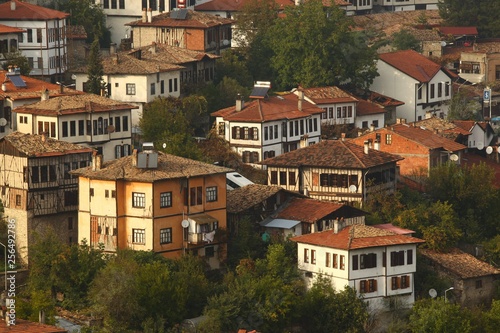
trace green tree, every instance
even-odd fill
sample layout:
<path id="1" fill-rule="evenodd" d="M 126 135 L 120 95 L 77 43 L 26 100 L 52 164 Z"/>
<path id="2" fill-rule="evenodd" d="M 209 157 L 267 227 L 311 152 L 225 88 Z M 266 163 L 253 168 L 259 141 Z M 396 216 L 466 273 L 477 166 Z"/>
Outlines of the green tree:
<path id="1" fill-rule="evenodd" d="M 421 53 L 421 44 L 419 40 L 412 34 L 407 29 L 403 29 L 397 32 L 392 35 L 392 46 L 397 50 L 413 50 Z"/>
<path id="2" fill-rule="evenodd" d="M 500 35 L 500 23 L 498 15 L 493 15 L 491 14 L 500 12 L 500 2 L 496 1 L 478 0 L 441 0 L 438 4 L 440 16 L 444 19 L 446 25 L 451 26 L 473 26 L 478 28 L 479 36 L 483 38 L 496 37 Z"/>
<path id="3" fill-rule="evenodd" d="M 483 317 L 483 321 L 485 325 L 485 333 L 493 333 L 497 332 L 499 327 L 500 327 L 500 300 L 493 300 L 490 310 L 484 313 Z"/>
<path id="4" fill-rule="evenodd" d="M 478 101 L 468 98 L 467 94 L 459 90 L 449 101 L 449 105 L 448 120 L 474 120 L 478 119 L 478 113 L 481 109 L 481 105 Z"/>
<path id="5" fill-rule="evenodd" d="M 94 40 L 91 45 L 90 51 L 87 68 L 88 79 L 85 90 L 90 93 L 100 95 L 103 89 L 105 88 L 102 77 L 104 73 L 98 38 L 94 38 Z"/>
<path id="6" fill-rule="evenodd" d="M 206 113 L 206 100 L 202 97 L 194 95 L 182 99 L 170 97 L 166 98 L 160 97 L 145 105 L 139 124 L 144 141 L 149 141 L 155 143 L 156 148 L 170 154 L 199 160 L 203 159 L 200 151 L 193 138 L 194 130 L 190 125 L 189 119 L 194 119 L 203 117 Z M 165 143 L 165 148 L 162 147 Z"/>
<path id="7" fill-rule="evenodd" d="M 467 333 L 472 331 L 469 312 L 458 305 L 446 302 L 441 298 L 436 299 L 425 299 L 416 301 L 411 312 L 409 325 L 412 333 L 454 333 L 456 332 Z"/>
<path id="8" fill-rule="evenodd" d="M 22 55 L 21 51 L 16 51 L 9 53 L 5 54 L 5 59 L 8 60 L 4 62 L 2 66 L 4 70 L 7 70 L 10 66 L 19 68 L 22 75 L 28 76 L 30 73 L 32 69 L 26 56 Z"/>
<path id="9" fill-rule="evenodd" d="M 305 87 L 332 85 L 348 82 L 353 86 L 363 88 L 368 86 L 377 74 L 375 61 L 376 57 L 376 51 L 368 46 L 366 37 L 363 33 L 352 31 L 352 20 L 337 5 L 325 6 L 321 0 L 310 0 L 298 6 L 290 6 L 285 9 L 285 17 L 279 20 L 268 30 L 267 38 L 273 53 L 271 60 L 271 66 L 277 73 L 278 88 L 285 89 L 295 87 L 299 84 Z"/>
<path id="10" fill-rule="evenodd" d="M 264 243 L 259 236 L 258 229 L 256 228 L 257 224 L 251 221 L 249 217 L 243 217 L 238 223 L 238 232 L 237 237 L 230 237 L 228 243 L 228 264 L 230 267 L 234 267 L 239 263 L 241 259 L 250 259 L 255 260 L 263 257 L 265 249 Z"/>

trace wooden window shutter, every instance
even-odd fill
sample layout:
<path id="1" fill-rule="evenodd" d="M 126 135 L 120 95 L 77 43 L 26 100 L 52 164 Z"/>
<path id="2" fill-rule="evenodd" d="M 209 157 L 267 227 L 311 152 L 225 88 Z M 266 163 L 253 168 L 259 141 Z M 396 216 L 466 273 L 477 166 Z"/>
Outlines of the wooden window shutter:
<path id="1" fill-rule="evenodd" d="M 391 290 L 396 290 L 397 288 L 397 279 L 396 277 L 392 277 L 391 280 Z"/>
<path id="2" fill-rule="evenodd" d="M 386 263 L 387 265 L 386 260 L 387 262 L 386 257 L 386 252 L 383 252 L 383 267 L 386 267 Z"/>
<path id="3" fill-rule="evenodd" d="M 397 277 L 397 289 L 400 289 L 401 287 L 401 277 Z"/>
<path id="4" fill-rule="evenodd" d="M 354 255 L 352 256 L 353 266 L 352 264 L 353 270 L 358 270 L 358 255 Z"/>
<path id="5" fill-rule="evenodd" d="M 231 135 L 232 139 L 236 139 L 236 127 L 232 127 L 231 131 L 232 129 L 232 137 Z"/>
<path id="6" fill-rule="evenodd" d="M 372 282 L 373 280 L 373 291 L 372 289 L 373 292 L 377 291 L 377 280 L 373 279 Z"/>

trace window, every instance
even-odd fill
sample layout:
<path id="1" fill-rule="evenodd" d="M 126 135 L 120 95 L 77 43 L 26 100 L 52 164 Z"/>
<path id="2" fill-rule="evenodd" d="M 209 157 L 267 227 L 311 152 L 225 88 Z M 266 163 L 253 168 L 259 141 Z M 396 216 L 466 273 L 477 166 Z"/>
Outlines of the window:
<path id="1" fill-rule="evenodd" d="M 435 84 L 431 84 L 430 87 L 430 97 L 432 100 L 435 96 Z"/>
<path id="2" fill-rule="evenodd" d="M 377 291 L 377 281 L 374 279 L 371 279 L 367 280 L 361 280 L 360 283 L 360 293 L 369 293 Z"/>
<path id="3" fill-rule="evenodd" d="M 390 134 L 386 134 L 386 140 L 385 140 L 387 145 L 391 145 L 392 143 L 392 135 Z"/>
<path id="4" fill-rule="evenodd" d="M 68 123 L 67 121 L 63 121 L 62 124 L 62 137 L 68 137 Z M 42 122 L 39 122 L 39 133 L 40 135 L 43 131 L 43 127 L 41 131 L 40 128 L 40 123 Z"/>
<path id="5" fill-rule="evenodd" d="M 31 29 L 27 29 L 27 41 L 28 43 L 32 43 L 33 41 L 33 30 Z"/>
<path id="6" fill-rule="evenodd" d="M 482 280 L 477 280 L 476 279 L 475 284 L 476 289 L 478 289 L 482 288 Z"/>
<path id="7" fill-rule="evenodd" d="M 76 136 L 76 121 L 70 121 L 70 136 Z"/>
<path id="8" fill-rule="evenodd" d="M 265 127 L 264 128 L 264 140 L 268 140 L 269 138 L 269 133 L 268 135 L 269 131 L 267 126 Z"/>
<path id="9" fill-rule="evenodd" d="M 122 119 L 123 127 L 122 125 L 122 130 L 126 132 L 127 130 L 128 132 L 128 116 L 123 116 Z"/>
<path id="10" fill-rule="evenodd" d="M 225 123 L 223 122 L 219 122 L 218 127 L 218 134 L 221 135 L 225 135 Z"/>
<path id="11" fill-rule="evenodd" d="M 217 201 L 217 187 L 215 186 L 211 187 L 207 187 L 206 190 L 206 201 L 209 202 L 213 202 Z"/>
<path id="12" fill-rule="evenodd" d="M 288 173 L 288 181 L 289 185 L 294 186 L 296 185 L 296 173 L 291 171 L 289 172 Z"/>
<path id="13" fill-rule="evenodd" d="M 410 287 L 409 280 L 409 276 L 408 276 L 404 275 L 406 276 L 401 276 L 401 282 L 400 286 L 402 290 L 403 289 Z"/>
<path id="14" fill-rule="evenodd" d="M 442 91 L 443 93 L 442 88 L 443 84 L 442 83 L 438 83 L 438 98 L 441 98 L 442 96 Z"/>
<path id="15" fill-rule="evenodd" d="M 90 188 L 89 194 L 92 198 L 94 195 L 94 188 Z"/>
<path id="16" fill-rule="evenodd" d="M 68 217 L 68 230 L 73 230 L 73 217 Z"/>
<path id="17" fill-rule="evenodd" d="M 372 123 L 372 125 L 376 128 L 380 127 L 379 126 L 379 124 L 378 120 L 374 120 Z"/>
<path id="18" fill-rule="evenodd" d="M 413 263 L 413 250 L 407 250 L 407 264 L 410 265 Z"/>
<path id="19" fill-rule="evenodd" d="M 41 28 L 37 28 L 36 33 L 37 31 L 37 43 L 42 43 L 42 30 Z"/>
<path id="20" fill-rule="evenodd" d="M 143 193 L 133 192 L 132 194 L 133 196 L 132 200 L 133 198 L 132 206 L 136 208 L 144 208 L 145 206 L 145 193 Z"/>
<path id="21" fill-rule="evenodd" d="M 340 269 L 343 270 L 345 269 L 345 257 L 344 255 L 340 255 Z"/>
<path id="22" fill-rule="evenodd" d="M 15 205 L 17 206 L 21 206 L 21 195 L 16 195 L 15 200 Z"/>
<path id="23" fill-rule="evenodd" d="M 151 83 L 150 88 L 150 95 L 155 95 L 155 83 Z"/>
<path id="24" fill-rule="evenodd" d="M 119 8 L 121 9 L 125 9 L 125 0 L 119 0 Z"/>
<path id="25" fill-rule="evenodd" d="M 83 136 L 84 134 L 84 129 L 85 125 L 84 120 L 79 120 L 78 123 L 78 134 L 79 136 Z"/>
<path id="26" fill-rule="evenodd" d="M 109 196 L 109 190 L 105 190 L 105 198 L 108 198 Z"/>
<path id="27" fill-rule="evenodd" d="M 422 92 L 423 84 L 419 84 L 421 85 L 418 85 L 417 90 L 417 97 L 418 95 L 417 99 L 420 100 L 422 99 Z"/>
<path id="28" fill-rule="evenodd" d="M 409 288 L 410 286 L 410 276 L 406 275 L 405 276 L 397 277 L 391 277 L 391 290 L 404 289 Z"/>
<path id="29" fill-rule="evenodd" d="M 280 180 L 279 181 L 280 185 L 287 185 L 287 175 L 286 171 L 280 171 L 279 176 Z"/>
<path id="30" fill-rule="evenodd" d="M 160 244 L 163 244 L 172 243 L 172 228 L 163 228 L 165 229 L 160 229 Z"/>
<path id="31" fill-rule="evenodd" d="M 328 251 L 326 254 L 325 261 L 325 265 L 326 267 L 330 267 L 331 263 L 331 255 Z"/>
<path id="32" fill-rule="evenodd" d="M 270 181 L 272 185 L 277 185 L 278 183 L 278 175 L 277 171 L 271 171 L 271 175 L 270 173 L 271 178 Z"/>
<path id="33" fill-rule="evenodd" d="M 145 229 L 132 229 L 132 242 L 136 244 L 145 244 Z"/>
<path id="34" fill-rule="evenodd" d="M 78 191 L 76 190 L 72 191 L 65 191 L 64 194 L 64 205 L 67 206 L 74 206 L 78 205 Z"/>
<path id="35" fill-rule="evenodd" d="M 358 255 L 353 255 L 352 258 L 352 264 L 353 270 L 358 270 Z"/>
<path id="36" fill-rule="evenodd" d="M 396 252 L 395 251 L 391 252 L 391 267 L 404 265 L 404 251 L 400 251 Z"/>
<path id="37" fill-rule="evenodd" d="M 337 254 L 333 254 L 332 257 L 332 267 L 334 268 L 338 268 L 338 256 Z"/>
<path id="38" fill-rule="evenodd" d="M 311 262 L 312 264 L 316 264 L 316 250 L 311 250 Z"/>
<path id="39" fill-rule="evenodd" d="M 201 205 L 203 201 L 202 192 L 202 187 L 200 186 L 198 187 L 194 187 L 190 188 L 190 205 L 193 206 L 197 205 Z"/>
<path id="40" fill-rule="evenodd" d="M 163 192 L 161 193 L 160 194 L 160 208 L 172 207 L 172 192 Z"/>
<path id="41" fill-rule="evenodd" d="M 258 140 L 258 129 L 257 127 L 253 127 L 252 130 L 252 134 L 253 140 Z"/>
<path id="42" fill-rule="evenodd" d="M 309 249 L 304 249 L 304 263 L 309 263 Z"/>
<path id="43" fill-rule="evenodd" d="M 360 269 L 364 269 L 373 268 L 377 266 L 377 262 L 376 253 L 371 253 L 369 254 L 364 254 L 360 256 Z"/>
<path id="44" fill-rule="evenodd" d="M 129 95 L 135 95 L 136 93 L 136 88 L 135 83 L 127 83 L 126 86 L 126 94 Z"/>
<path id="45" fill-rule="evenodd" d="M 116 198 L 116 191 L 114 190 L 111 191 L 111 196 L 112 198 Z"/>

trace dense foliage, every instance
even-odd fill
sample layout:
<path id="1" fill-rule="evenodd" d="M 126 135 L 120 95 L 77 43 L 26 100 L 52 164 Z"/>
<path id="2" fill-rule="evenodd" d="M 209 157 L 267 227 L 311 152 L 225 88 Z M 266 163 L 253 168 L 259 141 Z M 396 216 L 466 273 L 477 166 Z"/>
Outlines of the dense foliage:
<path id="1" fill-rule="evenodd" d="M 93 94 L 100 95 L 105 87 L 103 79 L 104 72 L 98 39 L 96 37 L 91 45 L 88 61 L 87 70 L 88 79 L 85 87 L 85 91 Z"/>

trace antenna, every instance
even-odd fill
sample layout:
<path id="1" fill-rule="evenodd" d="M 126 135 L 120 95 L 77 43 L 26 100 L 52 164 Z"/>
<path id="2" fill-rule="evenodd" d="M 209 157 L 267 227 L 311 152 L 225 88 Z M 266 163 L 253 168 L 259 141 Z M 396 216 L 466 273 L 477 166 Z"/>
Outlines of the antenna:
<path id="1" fill-rule="evenodd" d="M 431 288 L 429 291 L 429 294 L 431 298 L 435 298 L 437 295 L 437 291 L 435 289 Z"/>
<path id="2" fill-rule="evenodd" d="M 489 145 L 486 149 L 486 152 L 487 154 L 491 154 L 493 152 L 493 148 L 490 146 Z"/>

